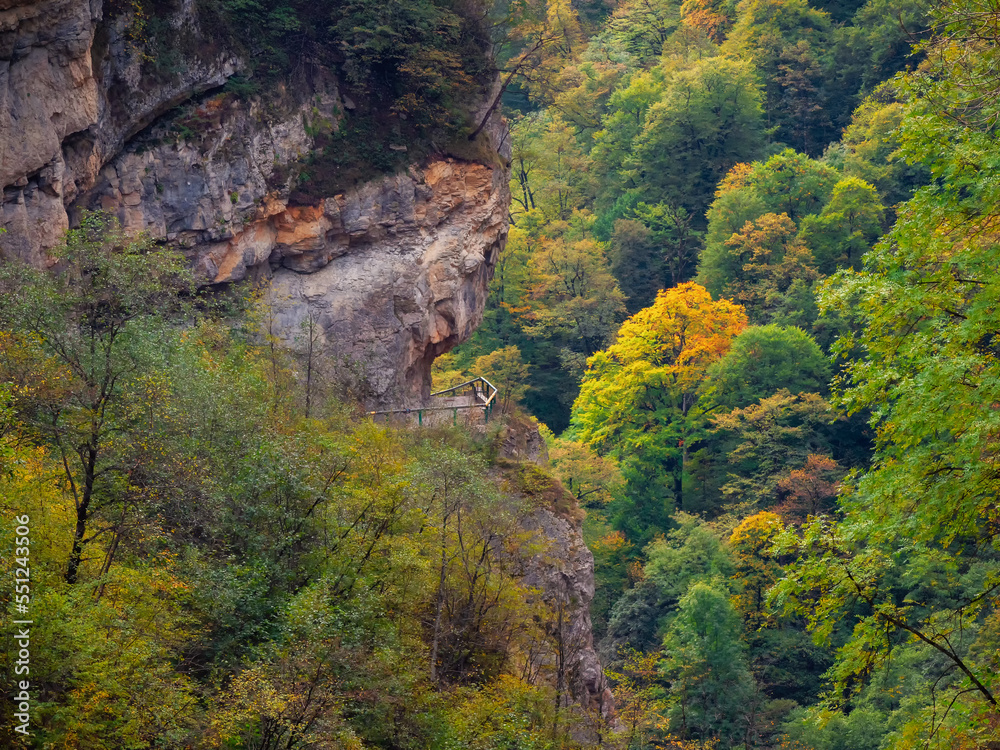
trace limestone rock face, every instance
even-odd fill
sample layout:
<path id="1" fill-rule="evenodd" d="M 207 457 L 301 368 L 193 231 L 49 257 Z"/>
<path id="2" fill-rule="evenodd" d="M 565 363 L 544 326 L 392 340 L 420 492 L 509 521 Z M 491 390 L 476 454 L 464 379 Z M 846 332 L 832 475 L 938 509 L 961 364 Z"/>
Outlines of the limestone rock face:
<path id="1" fill-rule="evenodd" d="M 551 643 L 555 644 L 554 650 L 540 649 L 535 656 L 537 673 L 556 673 L 555 684 L 562 664 L 566 693 L 561 697 L 564 705 L 575 702 L 591 719 L 580 726 L 612 728 L 617 724 L 615 701 L 606 678 L 593 639 L 590 605 L 595 594 L 594 557 L 583 540 L 582 523 L 584 515 L 575 498 L 555 479 L 531 468 L 534 491 L 534 509 L 523 524 L 526 530 L 544 543 L 544 551 L 533 559 L 528 567 L 523 583 L 538 590 L 553 614 L 549 626 Z M 523 467 L 547 462 L 547 451 L 537 423 L 515 416 L 510 418 L 497 438 L 500 458 Z M 597 738 L 589 735 L 580 739 L 590 742 Z"/>
<path id="2" fill-rule="evenodd" d="M 606 726 L 614 726 L 616 722 L 615 702 L 594 644 L 589 607 L 595 593 L 593 555 L 584 543 L 580 519 L 548 508 L 535 510 L 525 525 L 527 530 L 535 532 L 550 542 L 544 556 L 538 559 L 525 580 L 528 585 L 539 589 L 548 603 L 557 613 L 554 627 L 559 629 L 557 642 L 561 642 L 569 693 L 564 700 L 574 699 L 593 719 L 602 718 Z M 549 659 L 558 660 L 558 655 L 552 654 Z"/>
<path id="3" fill-rule="evenodd" d="M 437 160 L 422 168 L 366 185 L 362 190 L 329 200 L 298 221 L 285 220 L 283 214 L 257 234 L 275 241 L 273 291 L 279 329 L 288 337 L 296 335 L 310 314 L 320 325 L 326 350 L 360 363 L 367 376 L 367 389 L 376 403 L 391 405 L 415 402 L 430 395 L 430 366 L 434 358 L 470 336 L 481 321 L 489 280 L 507 234 L 507 176 L 503 170 L 452 160 Z M 310 274 L 300 272 L 322 260 L 326 265 Z"/>
<path id="4" fill-rule="evenodd" d="M 235 60 L 213 45 L 194 46 L 181 72 L 163 80 L 142 74 L 143 56 L 128 44 L 128 17 L 104 22 L 102 0 L 0 0 L 0 188 L 0 223 L 7 231 L 0 246 L 3 256 L 18 257 L 38 265 L 46 263 L 45 251 L 56 243 L 68 225 L 68 205 L 90 187 L 105 163 L 122 148 L 128 138 L 179 102 L 224 83 L 235 70 Z M 191 2 L 184 0 L 169 21 L 194 38 L 199 34 Z"/>
<path id="5" fill-rule="evenodd" d="M 112 159 L 100 172 L 92 189 L 72 205 L 115 212 L 126 228 L 145 231 L 185 250 L 201 280 L 213 285 L 268 277 L 277 335 L 295 349 L 307 318 L 320 326 L 319 346 L 326 355 L 350 361 L 365 382 L 364 392 L 373 406 L 402 406 L 429 395 L 431 361 L 468 337 L 481 321 L 489 279 L 507 234 L 508 178 L 505 168 L 441 157 L 308 205 L 291 205 L 286 192 L 273 188 L 275 168 L 313 147 L 302 113 L 294 110 L 282 118 L 268 117 L 258 105 L 215 96 L 193 107 L 181 123 L 197 124 L 205 132 L 179 141 L 167 126 L 155 127 Z M 314 80 L 309 115 L 330 122 L 336 115 L 339 98 L 334 80 Z"/>
<path id="6" fill-rule="evenodd" d="M 288 206 L 287 190 L 274 178 L 278 169 L 313 149 L 315 139 L 307 133 L 309 119 L 291 102 L 279 111 L 254 99 L 245 100 L 222 93 L 194 100 L 130 140 L 93 178 L 91 187 L 69 205 L 71 213 L 81 208 L 106 210 L 117 215 L 125 228 L 145 232 L 187 252 L 204 282 L 221 283 L 243 280 L 249 269 L 265 265 L 276 245 L 288 246 L 290 254 L 306 252 L 307 237 L 316 237 L 323 206 Z M 311 78 L 309 116 L 333 123 L 339 99 L 335 80 L 319 72 Z M 304 262 L 298 270 L 309 271 L 322 266 L 329 259 L 320 257 L 312 264 Z"/>
<path id="7" fill-rule="evenodd" d="M 98 87 L 89 54 L 100 6 L 72 0 L 50 0 L 41 3 L 24 0 L 3 0 L 0 4 L 0 185 L 4 185 L 2 222 L 11 236 L 4 241 L 6 252 L 39 263 L 41 246 L 54 244 L 68 225 L 62 199 L 67 176 L 62 146 L 64 140 L 78 140 L 74 135 L 85 131 L 97 121 L 99 109 Z M 37 240 L 27 239 L 30 232 Z"/>

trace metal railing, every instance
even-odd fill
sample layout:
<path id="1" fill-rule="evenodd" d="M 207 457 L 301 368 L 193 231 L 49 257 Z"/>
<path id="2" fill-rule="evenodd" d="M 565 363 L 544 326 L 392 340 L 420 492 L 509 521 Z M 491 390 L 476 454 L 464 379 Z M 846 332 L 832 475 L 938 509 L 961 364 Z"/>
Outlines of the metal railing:
<path id="1" fill-rule="evenodd" d="M 489 421 L 498 392 L 497 388 L 485 378 L 477 377 L 468 381 L 430 394 L 430 398 L 446 398 L 450 394 L 456 394 L 452 399 L 460 398 L 462 389 L 469 389 L 468 397 L 470 402 L 466 404 L 456 403 L 444 405 L 434 405 L 373 411 L 369 412 L 370 416 L 385 415 L 407 415 L 416 414 L 419 425 L 423 425 L 425 412 L 445 412 L 449 410 L 453 412 L 453 423 L 457 425 L 459 411 L 483 409 L 484 423 Z"/>

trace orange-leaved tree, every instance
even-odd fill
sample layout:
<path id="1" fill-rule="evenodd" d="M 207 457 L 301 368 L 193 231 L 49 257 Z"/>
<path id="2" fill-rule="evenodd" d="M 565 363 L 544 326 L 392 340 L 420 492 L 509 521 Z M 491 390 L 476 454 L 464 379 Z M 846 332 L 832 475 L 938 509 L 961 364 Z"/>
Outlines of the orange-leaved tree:
<path id="1" fill-rule="evenodd" d="M 681 505 L 684 464 L 692 441 L 704 420 L 695 408 L 701 385 L 710 366 L 724 356 L 734 338 L 748 325 L 744 308 L 725 299 L 714 300 L 705 288 L 694 283 L 687 283 L 659 293 L 653 304 L 624 322 L 613 345 L 589 358 L 581 389 L 573 410 L 572 429 L 578 439 L 601 453 L 611 453 L 624 460 L 627 478 L 631 467 L 657 497 L 671 493 L 676 504 Z"/>
<path id="2" fill-rule="evenodd" d="M 580 394 L 574 406 L 573 423 L 581 441 L 603 452 L 612 451 L 648 432 L 665 418 L 670 421 L 688 414 L 697 401 L 698 390 L 710 365 L 722 358 L 733 340 L 748 324 L 743 307 L 724 299 L 714 301 L 704 288 L 694 283 L 687 283 L 659 293 L 655 302 L 623 323 L 613 344 L 589 359 Z"/>

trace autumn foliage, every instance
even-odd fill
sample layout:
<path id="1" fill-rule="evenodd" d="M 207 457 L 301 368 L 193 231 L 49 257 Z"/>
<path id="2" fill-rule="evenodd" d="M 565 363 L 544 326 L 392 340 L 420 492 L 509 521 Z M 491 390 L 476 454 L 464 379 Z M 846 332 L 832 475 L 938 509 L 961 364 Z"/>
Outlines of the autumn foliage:
<path id="1" fill-rule="evenodd" d="M 684 417 L 696 402 L 698 389 L 709 367 L 725 354 L 734 338 L 747 326 L 746 315 L 741 307 L 727 300 L 714 301 L 704 288 L 694 283 L 687 283 L 659 293 L 654 303 L 622 324 L 615 343 L 589 360 L 580 395 L 574 407 L 574 426 L 580 440 L 603 451 L 611 450 L 674 413 Z"/>

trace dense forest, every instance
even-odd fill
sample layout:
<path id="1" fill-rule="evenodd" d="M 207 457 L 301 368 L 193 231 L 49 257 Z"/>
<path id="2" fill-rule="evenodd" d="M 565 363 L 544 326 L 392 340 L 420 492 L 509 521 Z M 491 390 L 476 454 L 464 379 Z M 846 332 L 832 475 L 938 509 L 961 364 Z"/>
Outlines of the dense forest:
<path id="1" fill-rule="evenodd" d="M 475 152 L 480 127 L 459 104 L 495 71 L 480 55 L 488 48 L 500 72 L 495 104 L 510 122 L 510 235 L 492 280 L 483 324 L 470 340 L 434 361 L 439 388 L 484 375 L 500 389 L 495 421 L 474 431 L 372 420 L 348 368 L 327 368 L 284 348 L 270 330 L 271 304 L 265 287 L 200 288 L 184 259 L 100 213 L 83 213 L 43 271 L 17 263 L 0 264 L 0 505 L 4 518 L 1 595 L 8 612 L 19 601 L 14 572 L 31 558 L 32 678 L 38 707 L 30 740 L 15 733 L 15 701 L 3 703 L 0 742 L 42 748 L 452 749 L 965 750 L 1000 747 L 1000 267 L 995 235 L 1000 195 L 992 170 L 1000 159 L 1000 6 L 979 1 L 875 0 L 809 4 L 804 0 L 527 0 L 514 2 L 226 0 L 203 5 L 255 57 L 257 68 L 229 85 L 228 95 L 256 97 L 290 68 L 288 49 L 309 45 L 330 57 L 370 99 L 297 168 L 302 199 L 401 165 L 399 153 L 375 147 L 388 127 L 378 108 L 404 114 L 405 136 L 458 158 Z M 541 507 L 579 519 L 595 562 L 594 634 L 617 707 L 611 718 L 572 706 L 561 666 L 561 615 L 525 582 L 547 543 L 525 520 Z M 512 460 L 502 449 L 508 431 L 538 428 L 547 447 L 540 465 Z M 17 625 L 4 621 L 2 666 L 14 674 Z M 155 3 L 132 10 L 155 27 Z"/>
<path id="2" fill-rule="evenodd" d="M 841 749 L 990 747 L 996 738 L 997 607 L 996 479 L 997 399 L 995 199 L 991 171 L 996 150 L 996 6 L 978 3 L 807 3 L 796 0 L 745 0 L 735 3 L 634 0 L 607 6 L 549 4 L 547 20 L 553 39 L 507 96 L 513 135 L 511 239 L 494 279 L 486 322 L 472 341 L 439 361 L 440 373 L 481 371 L 516 384 L 522 405 L 547 426 L 552 468 L 587 509 L 586 532 L 597 563 L 598 591 L 592 613 L 606 666 L 617 681 L 634 747 L 662 746 L 668 736 L 697 746 Z"/>

